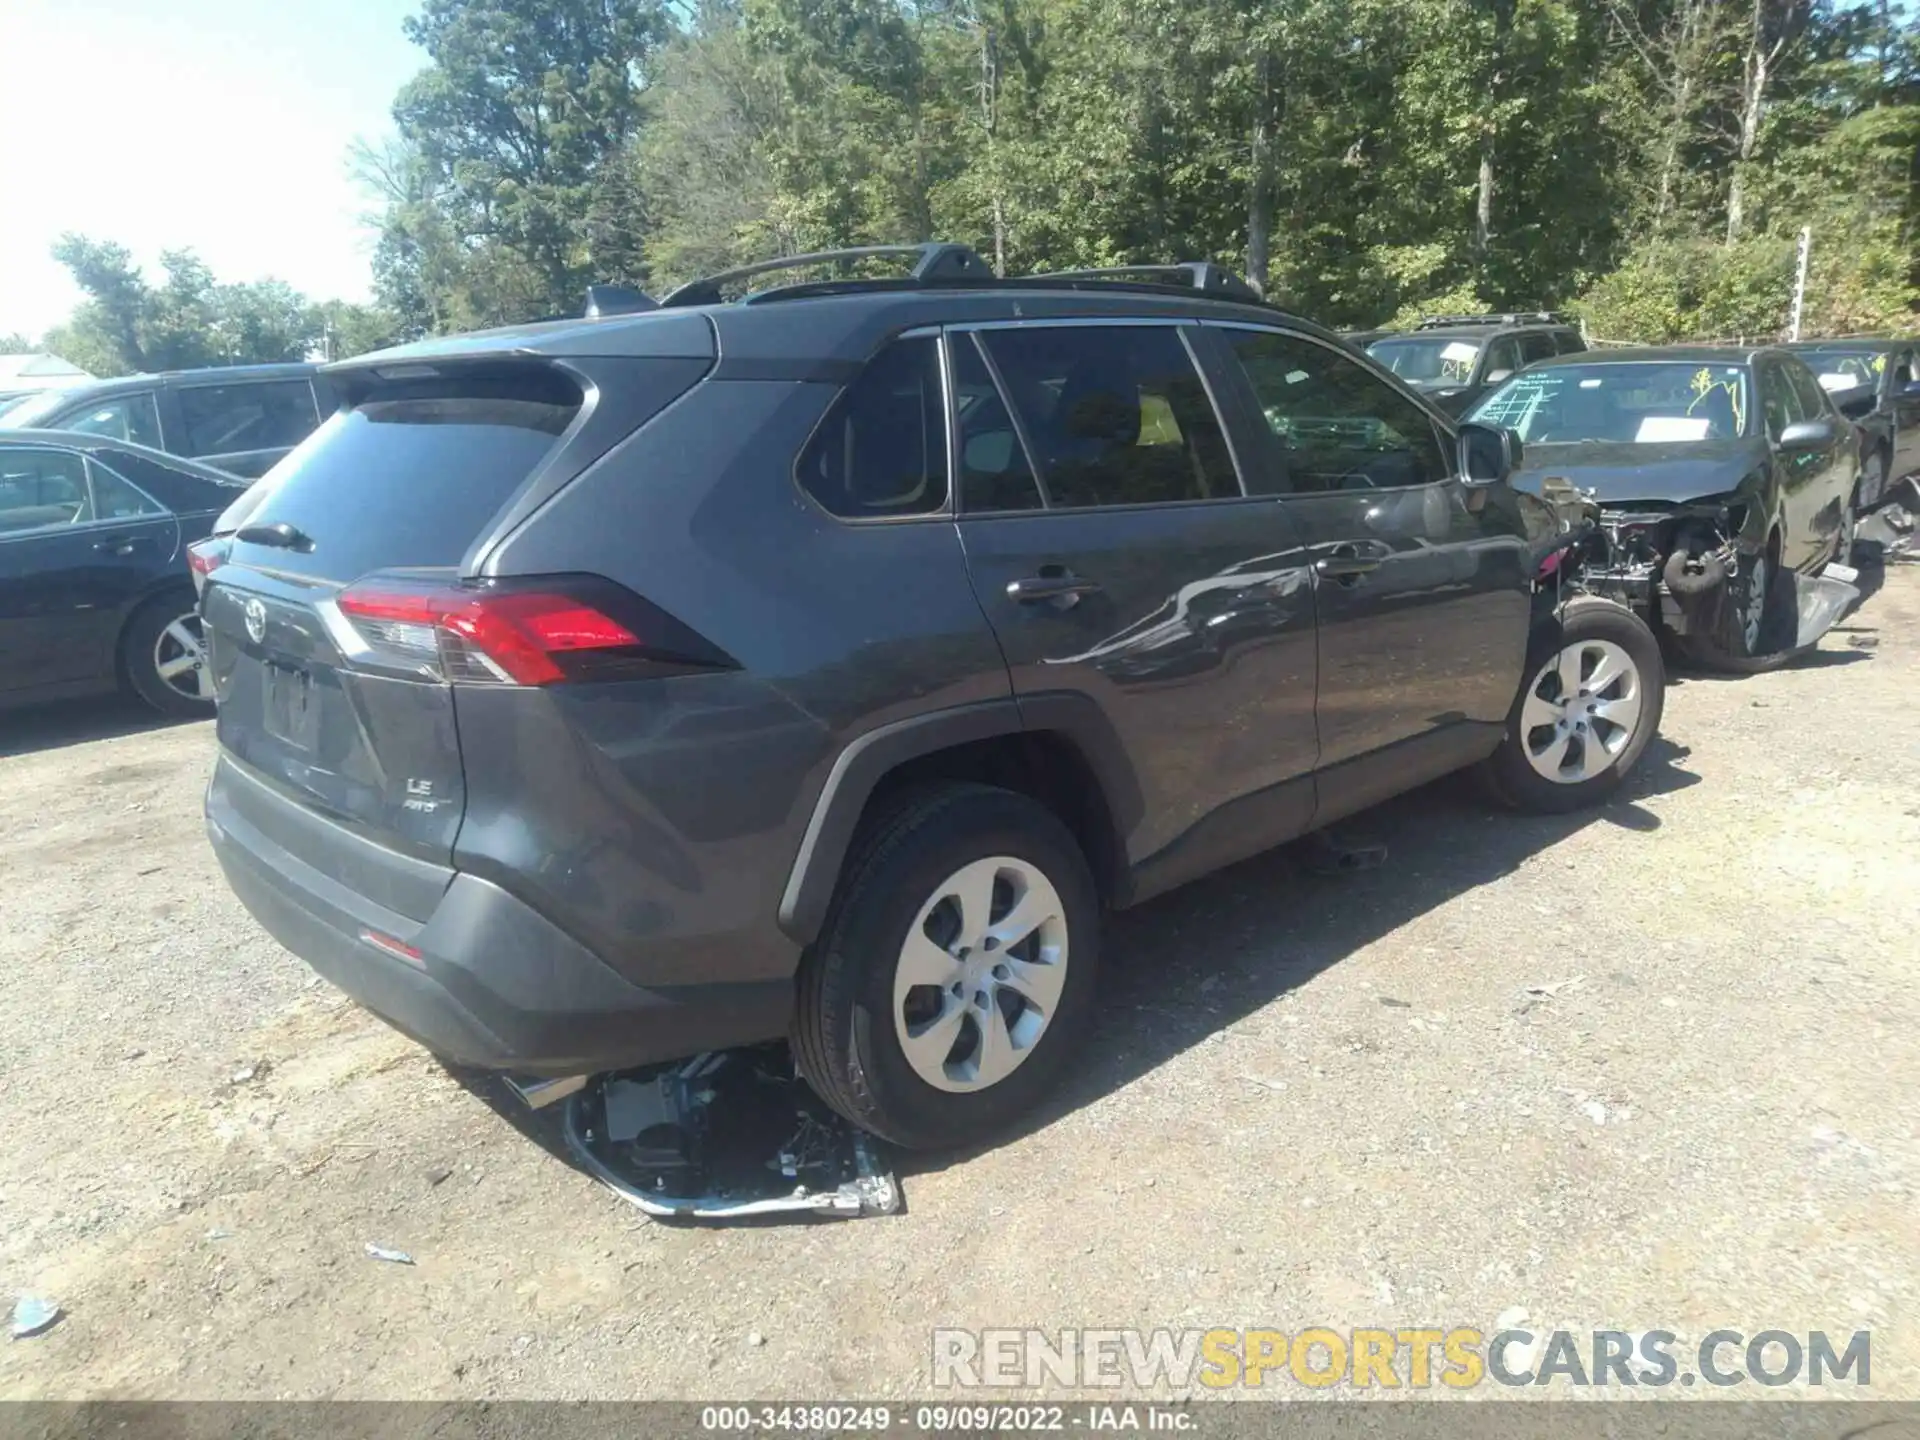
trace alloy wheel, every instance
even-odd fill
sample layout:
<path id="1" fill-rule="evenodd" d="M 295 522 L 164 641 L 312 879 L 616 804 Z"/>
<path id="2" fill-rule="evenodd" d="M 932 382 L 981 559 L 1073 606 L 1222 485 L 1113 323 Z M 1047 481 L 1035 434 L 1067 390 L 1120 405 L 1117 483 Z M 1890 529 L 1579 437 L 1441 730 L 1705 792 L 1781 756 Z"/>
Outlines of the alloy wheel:
<path id="1" fill-rule="evenodd" d="M 1636 662 L 1623 647 L 1611 641 L 1595 639 L 1569 644 L 1539 669 L 1529 686 L 1519 721 L 1523 747 L 1530 765 L 1539 775 L 1558 784 L 1579 784 L 1601 774 L 1633 742 L 1643 711 L 1642 681 Z"/>
<path id="2" fill-rule="evenodd" d="M 153 648 L 154 668 L 162 682 L 175 692 L 191 700 L 208 703 L 214 699 L 213 683 L 207 663 L 201 619 L 196 612 L 188 612 L 170 622 L 157 636 Z"/>

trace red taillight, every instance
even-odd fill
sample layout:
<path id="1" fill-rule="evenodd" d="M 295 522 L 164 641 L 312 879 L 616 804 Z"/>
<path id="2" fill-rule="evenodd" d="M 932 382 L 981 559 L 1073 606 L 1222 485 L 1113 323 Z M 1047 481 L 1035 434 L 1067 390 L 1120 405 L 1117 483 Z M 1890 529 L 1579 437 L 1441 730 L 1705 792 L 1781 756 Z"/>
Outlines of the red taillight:
<path id="1" fill-rule="evenodd" d="M 230 536 L 205 537 L 188 545 L 187 558 L 189 569 L 197 589 L 202 587 L 207 576 L 227 560 L 231 547 Z"/>
<path id="2" fill-rule="evenodd" d="M 377 662 L 403 665 L 448 681 L 539 686 L 570 680 L 623 677 L 670 668 L 704 667 L 732 663 L 670 618 L 611 583 L 584 576 L 482 588 L 373 576 L 344 589 L 335 600 L 342 615 L 365 642 Z"/>

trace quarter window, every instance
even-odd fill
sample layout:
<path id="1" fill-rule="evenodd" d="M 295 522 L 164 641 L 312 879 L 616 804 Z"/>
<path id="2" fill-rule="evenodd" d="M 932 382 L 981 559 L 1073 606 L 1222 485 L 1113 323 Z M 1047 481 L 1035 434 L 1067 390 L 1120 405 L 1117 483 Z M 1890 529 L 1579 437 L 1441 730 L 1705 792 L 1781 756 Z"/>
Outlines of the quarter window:
<path id="1" fill-rule="evenodd" d="M 82 459 L 74 453 L 54 450 L 0 449 L 0 536 L 86 522 L 93 517 Z"/>
<path id="2" fill-rule="evenodd" d="M 1040 470 L 1038 479 L 1049 507 L 1067 508 L 1164 503 L 1240 496 L 1241 491 L 1220 423 L 1178 330 L 1165 326 L 1033 326 L 978 332 L 1007 389 Z"/>
<path id="3" fill-rule="evenodd" d="M 162 506 L 117 473 L 96 461 L 88 467 L 92 483 L 93 517 L 102 520 L 117 520 L 157 516 L 167 513 Z"/>
<path id="4" fill-rule="evenodd" d="M 65 419 L 55 422 L 53 428 L 113 438 L 162 449 L 162 436 L 155 402 L 151 392 L 139 392 L 101 400 L 72 413 Z"/>
<path id="5" fill-rule="evenodd" d="M 180 452 L 194 457 L 226 455 L 293 447 L 318 425 L 311 384 L 304 380 L 186 387 L 177 392 L 186 441 Z"/>
<path id="6" fill-rule="evenodd" d="M 1345 355 L 1300 337 L 1270 332 L 1226 331 L 1231 345 L 1245 370 L 1266 423 L 1277 443 L 1273 462 L 1249 481 L 1249 489 L 1270 493 L 1406 486 L 1440 481 L 1450 474 L 1431 422 L 1419 406 Z"/>
<path id="7" fill-rule="evenodd" d="M 830 512 L 848 518 L 885 518 L 936 512 L 946 503 L 947 477 L 944 408 L 937 344 L 931 337 L 897 341 L 876 356 L 834 404 L 800 458 L 798 471 L 801 485 Z"/>

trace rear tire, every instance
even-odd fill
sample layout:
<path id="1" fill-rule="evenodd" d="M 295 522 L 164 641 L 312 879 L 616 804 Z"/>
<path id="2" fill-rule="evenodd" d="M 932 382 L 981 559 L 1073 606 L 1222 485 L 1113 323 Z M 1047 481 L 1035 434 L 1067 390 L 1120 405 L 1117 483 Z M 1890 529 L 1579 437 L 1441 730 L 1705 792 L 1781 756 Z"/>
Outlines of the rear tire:
<path id="1" fill-rule="evenodd" d="M 1658 731 L 1664 707 L 1665 678 L 1659 642 L 1649 627 L 1628 609 L 1597 597 L 1581 596 L 1565 605 L 1557 633 L 1528 657 L 1527 680 L 1513 704 L 1499 749 L 1484 763 L 1483 774 L 1494 796 L 1510 808 L 1538 813 L 1563 813 L 1601 802 L 1619 788 Z"/>
<path id="2" fill-rule="evenodd" d="M 213 676 L 207 662 L 197 605 L 190 591 L 157 596 L 137 610 L 122 634 L 119 659 L 123 675 L 134 692 L 150 706 L 168 715 L 192 718 L 206 717 L 214 712 Z"/>
<path id="3" fill-rule="evenodd" d="M 976 784 L 951 784 L 905 794 L 856 841 L 825 928 L 801 965 L 792 1042 L 801 1071 L 823 1100 L 852 1122 L 905 1149 L 962 1147 L 1002 1129 L 1040 1102 L 1084 1042 L 1094 1012 L 1101 908 L 1091 872 L 1071 832 L 1052 812 L 1024 795 Z"/>

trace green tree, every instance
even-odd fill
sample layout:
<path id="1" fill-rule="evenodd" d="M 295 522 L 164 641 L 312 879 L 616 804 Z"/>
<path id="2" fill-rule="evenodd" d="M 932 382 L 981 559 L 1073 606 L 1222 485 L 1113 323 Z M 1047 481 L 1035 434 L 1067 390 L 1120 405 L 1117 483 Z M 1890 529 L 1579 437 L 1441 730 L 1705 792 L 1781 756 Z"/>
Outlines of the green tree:
<path id="1" fill-rule="evenodd" d="M 603 173 L 638 133 L 646 66 L 671 29 L 660 0 L 427 0 L 421 12 L 405 22 L 405 34 L 428 53 L 429 67 L 403 87 L 394 105 L 394 118 L 415 172 L 401 178 L 410 206 L 431 206 L 435 214 L 402 213 L 388 231 L 386 293 L 399 299 L 398 275 L 411 270 L 423 292 L 404 306 L 414 313 L 458 313 L 462 306 L 444 294 L 463 285 L 488 313 L 475 318 L 512 319 L 577 309 L 584 286 L 608 268 L 630 279 L 641 242 L 628 228 L 638 219 L 632 194 Z M 440 272 L 450 270 L 461 278 L 450 286 Z"/>

